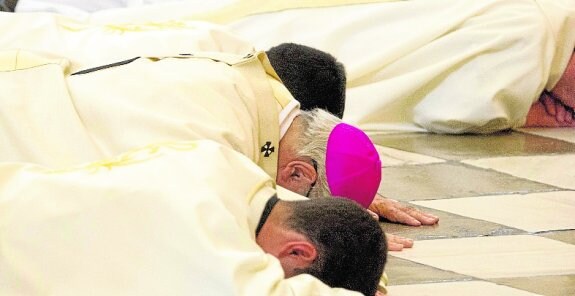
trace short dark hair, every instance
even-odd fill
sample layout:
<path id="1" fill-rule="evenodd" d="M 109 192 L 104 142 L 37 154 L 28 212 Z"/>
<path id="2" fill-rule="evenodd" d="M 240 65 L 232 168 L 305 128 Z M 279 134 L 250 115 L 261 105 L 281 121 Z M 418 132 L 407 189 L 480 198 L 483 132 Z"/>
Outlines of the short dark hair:
<path id="1" fill-rule="evenodd" d="M 346 76 L 345 70 L 343 64 L 337 61 L 335 57 L 326 52 L 310 47 L 293 43 L 283 43 L 269 49 L 266 53 L 273 67 L 286 87 L 294 97 L 294 98 L 300 102 L 302 110 L 311 110 L 315 108 L 321 108 L 342 119 L 345 106 Z"/>
<path id="2" fill-rule="evenodd" d="M 326 284 L 332 287 L 339 287 L 360 292 L 368 296 L 374 295 L 383 272 L 387 257 L 387 246 L 384 233 L 379 224 L 367 211 L 354 201 L 342 198 L 316 198 L 308 200 L 288 202 L 291 213 L 285 222 L 287 227 L 304 235 L 315 245 L 318 251 L 318 256 L 311 266 L 299 272 L 309 274 L 321 280 Z"/>

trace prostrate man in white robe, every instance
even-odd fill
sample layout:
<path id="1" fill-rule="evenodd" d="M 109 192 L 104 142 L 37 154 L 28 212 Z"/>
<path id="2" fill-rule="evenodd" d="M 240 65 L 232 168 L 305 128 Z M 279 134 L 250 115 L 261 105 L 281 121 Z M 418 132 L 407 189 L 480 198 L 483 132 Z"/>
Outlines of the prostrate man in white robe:
<path id="1" fill-rule="evenodd" d="M 7 141 L 0 147 L 3 161 L 27 161 L 53 166 L 60 166 L 95 160 L 153 142 L 208 138 L 233 148 L 254 160 L 282 185 L 295 192 L 313 197 L 331 193 L 325 172 L 327 140 L 338 119 L 322 111 L 299 112 L 298 104 L 282 84 L 264 54 L 255 52 L 249 44 L 212 25 L 182 20 L 166 24 L 156 23 L 126 24 L 111 15 L 95 16 L 88 21 L 48 14 L 6 14 L 0 21 L 10 33 L 0 36 L 0 46 L 9 50 L 2 53 L 1 85 L 10 91 L 0 94 L 3 116 L 7 124 L 0 127 Z M 407 217 L 423 224 L 435 224 L 438 218 L 394 204 L 392 209 L 411 211 Z M 391 247 L 396 249 L 413 244 L 408 240 L 399 239 Z M 376 193 L 379 181 L 365 191 Z M 358 185 L 352 180 L 348 180 L 351 187 Z"/>
<path id="2" fill-rule="evenodd" d="M 309 46 L 331 53 L 346 65 L 348 76 L 347 102 L 344 119 L 371 133 L 407 131 L 450 133 L 485 133 L 527 126 L 574 126 L 575 104 L 573 74 L 575 38 L 575 3 L 571 0 L 483 0 L 473 1 L 451 0 L 368 1 L 340 0 L 328 3 L 324 1 L 224 1 L 205 5 L 205 1 L 190 0 L 162 5 L 136 8 L 139 12 L 137 19 L 131 10 L 102 11 L 96 18 L 117 17 L 121 15 L 126 23 L 137 22 L 168 25 L 175 20 L 204 20 L 224 24 L 235 33 L 252 42 L 259 48 L 269 48 L 280 43 L 292 42 Z M 66 9 L 61 9 L 51 0 L 20 0 L 18 11 L 50 10 L 66 14 Z M 67 1 L 66 5 L 87 13 L 93 5 L 91 1 Z M 111 7 L 143 5 L 144 1 L 128 2 L 109 1 Z"/>
<path id="3" fill-rule="evenodd" d="M 360 295 L 374 295 L 386 261 L 386 247 L 383 231 L 366 211 L 354 202 L 339 198 L 303 199 L 286 190 L 274 190 L 274 181 L 248 158 L 233 150 L 211 141 L 194 141 L 153 145 L 110 159 L 60 171 L 23 163 L 1 163 L 0 171 L 0 295 L 7 295 L 251 295 Z"/>
<path id="4" fill-rule="evenodd" d="M 430 131 L 440 133 L 487 133 L 526 126 L 575 127 L 574 100 L 546 95 L 546 92 L 562 94 L 560 78 L 569 81 L 571 93 L 575 87 L 575 82 L 566 70 L 572 61 L 575 42 L 575 2 L 571 0 L 492 0 L 472 1 L 450 0 L 410 0 L 406 1 L 363 1 L 371 3 L 359 4 L 354 1 L 336 1 L 332 6 L 312 1 L 297 9 L 292 5 L 275 2 L 253 14 L 254 3 L 232 1 L 197 17 L 226 23 L 231 31 L 263 48 L 283 42 L 293 42 L 313 47 L 330 53 L 338 58 L 348 69 L 348 92 L 344 119 L 369 132 L 404 131 Z"/>
<path id="5" fill-rule="evenodd" d="M 574 100 L 556 95 L 562 93 L 559 81 L 564 74 L 575 47 L 575 3 L 571 0 L 479 0 L 475 1 L 455 0 L 380 0 L 359 1 L 355 0 L 321 1 L 224 1 L 211 5 L 201 5 L 206 1 L 188 0 L 147 7 L 133 7 L 141 12 L 139 19 L 151 22 L 164 22 L 175 19 L 200 19 L 227 25 L 231 31 L 250 41 L 259 48 L 268 48 L 281 43 L 292 42 L 309 46 L 331 53 L 347 66 L 348 74 L 348 87 L 345 120 L 369 132 L 426 131 L 441 133 L 487 133 L 526 126 L 575 127 Z M 21 0 L 20 11 L 51 10 L 67 13 L 52 0 Z M 160 3 L 161 1 L 134 2 L 113 1 L 109 7 L 142 6 L 147 3 Z M 90 0 L 64 4 L 82 12 L 90 6 Z M 127 11 L 118 11 L 109 14 L 125 14 L 127 22 L 134 20 Z M 573 90 L 575 82 L 571 79 L 569 90 Z"/>
<path id="6" fill-rule="evenodd" d="M 10 91 L 0 94 L 5 124 L 0 128 L 7 139 L 0 147 L 1 161 L 24 161 L 59 167 L 87 161 L 93 161 L 153 142 L 198 139 L 211 139 L 236 150 L 260 165 L 270 176 L 290 182 L 289 188 L 303 195 L 319 196 L 329 192 L 324 170 L 326 145 L 330 131 L 341 121 L 321 110 L 300 113 L 298 103 L 283 85 L 263 52 L 259 52 L 215 26 L 196 22 L 183 22 L 181 29 L 164 31 L 161 27 L 123 26 L 115 23 L 101 24 L 53 15 L 30 15 L 8 14 L 0 20 L 3 27 L 13 28 L 10 34 L 0 36 L 0 46 L 5 50 L 0 53 L 1 87 Z"/>

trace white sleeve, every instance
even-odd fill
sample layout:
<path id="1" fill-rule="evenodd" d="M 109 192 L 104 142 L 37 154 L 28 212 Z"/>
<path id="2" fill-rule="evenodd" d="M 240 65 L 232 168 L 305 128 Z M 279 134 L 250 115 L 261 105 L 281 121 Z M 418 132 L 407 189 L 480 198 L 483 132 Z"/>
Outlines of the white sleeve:
<path id="1" fill-rule="evenodd" d="M 249 224 L 249 197 L 271 183 L 267 175 L 243 155 L 209 141 L 199 141 L 152 145 L 115 158 L 72 169 L 57 171 L 20 163 L 4 163 L 0 164 L 0 263 L 0 295 L 175 295 L 238 295 L 243 296 L 262 295 L 358 295 L 341 289 L 332 289 L 311 276 L 299 276 L 285 280 L 283 270 L 278 260 L 261 249 L 254 240 L 255 233 Z"/>

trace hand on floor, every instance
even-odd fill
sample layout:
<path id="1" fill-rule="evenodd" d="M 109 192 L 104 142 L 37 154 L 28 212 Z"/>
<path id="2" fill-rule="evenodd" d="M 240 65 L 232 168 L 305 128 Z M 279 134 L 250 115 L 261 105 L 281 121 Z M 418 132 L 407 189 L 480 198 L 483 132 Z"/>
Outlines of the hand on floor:
<path id="1" fill-rule="evenodd" d="M 540 99 L 545 109 L 546 113 L 552 116 L 555 116 L 556 121 L 559 123 L 563 123 L 568 125 L 575 122 L 575 114 L 571 108 L 565 105 L 551 93 L 546 92 L 541 95 Z"/>
<path id="2" fill-rule="evenodd" d="M 388 247 L 388 251 L 402 251 L 404 247 L 405 248 L 409 248 L 413 247 L 414 242 L 410 239 L 404 237 L 398 236 L 392 234 L 386 233 L 386 239 Z"/>
<path id="3" fill-rule="evenodd" d="M 406 238 L 387 233 L 385 234 L 389 252 L 390 251 L 400 251 L 404 249 L 402 248 L 411 248 L 413 245 L 413 240 Z M 371 214 L 374 219 L 379 220 L 379 215 L 375 213 L 368 209 L 367 211 Z"/>
<path id="4" fill-rule="evenodd" d="M 384 218 L 389 221 L 412 226 L 431 225 L 438 223 L 439 218 L 431 214 L 425 213 L 413 207 L 403 205 L 395 200 L 389 199 L 377 194 L 369 208 L 374 213 Z"/>
<path id="5" fill-rule="evenodd" d="M 572 108 L 566 106 L 560 101 L 556 99 L 549 93 L 545 92 L 541 96 L 539 100 L 532 105 L 527 115 L 526 120 L 525 127 L 575 127 L 575 113 Z"/>

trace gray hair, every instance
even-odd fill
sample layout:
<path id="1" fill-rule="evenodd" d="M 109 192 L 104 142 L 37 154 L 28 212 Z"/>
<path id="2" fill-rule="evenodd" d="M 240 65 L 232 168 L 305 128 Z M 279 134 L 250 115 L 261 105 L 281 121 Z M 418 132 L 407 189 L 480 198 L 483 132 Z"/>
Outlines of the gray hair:
<path id="1" fill-rule="evenodd" d="M 295 146 L 295 152 L 298 157 L 309 157 L 317 162 L 317 172 L 318 176 L 315 185 L 309 195 L 310 198 L 319 197 L 329 197 L 331 194 L 327 182 L 325 166 L 327 142 L 332 129 L 342 121 L 339 118 L 321 109 L 317 108 L 309 111 L 302 110 L 299 117 L 302 119 L 302 132 Z"/>

